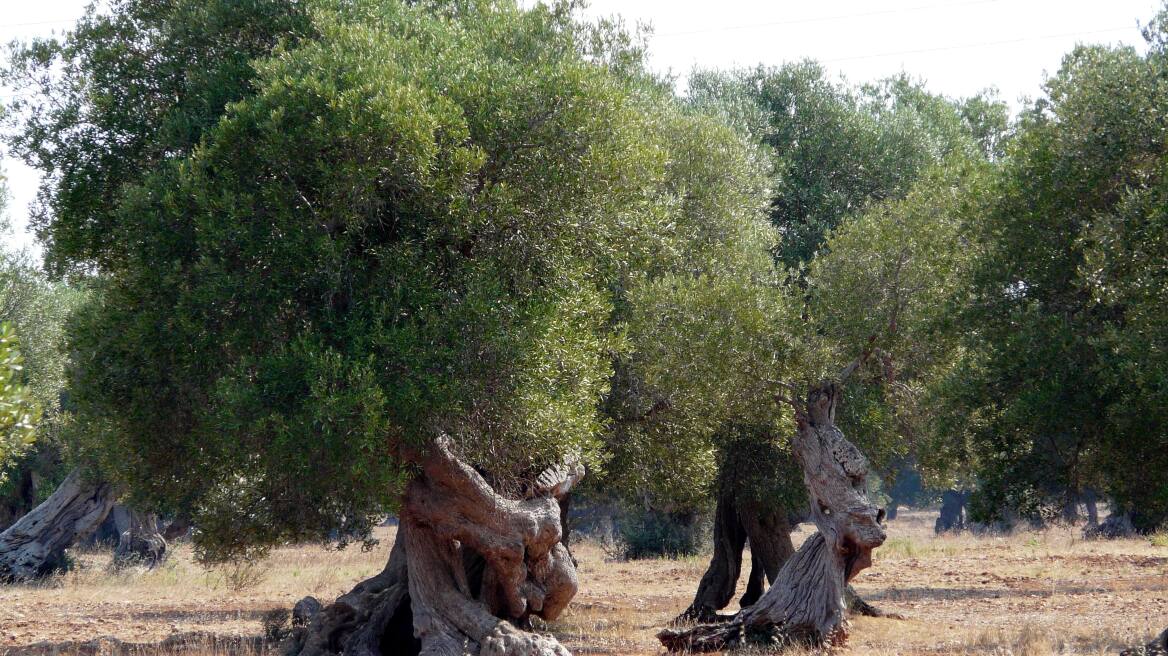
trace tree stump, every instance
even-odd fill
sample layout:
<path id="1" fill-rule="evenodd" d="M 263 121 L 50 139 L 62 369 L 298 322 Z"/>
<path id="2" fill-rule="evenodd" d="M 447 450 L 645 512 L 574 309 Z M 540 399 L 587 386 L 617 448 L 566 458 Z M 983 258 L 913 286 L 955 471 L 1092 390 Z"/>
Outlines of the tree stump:
<path id="1" fill-rule="evenodd" d="M 523 630 L 534 616 L 553 621 L 565 608 L 577 589 L 576 569 L 562 541 L 558 500 L 584 475 L 583 465 L 573 462 L 541 473 L 527 498 L 515 501 L 496 493 L 476 471 L 455 457 L 447 443 L 440 440 L 422 461 L 422 473 L 406 489 L 398 533 L 386 568 L 324 609 L 305 619 L 307 626 L 294 627 L 285 653 L 312 656 L 329 654 L 368 655 L 385 653 L 434 656 L 568 656 L 568 652 L 553 638 Z"/>
<path id="2" fill-rule="evenodd" d="M 79 470 L 73 470 L 51 496 L 0 534 L 0 581 L 19 581 L 35 579 L 65 567 L 65 550 L 99 526 L 114 505 L 115 493 L 110 483 L 88 481 Z"/>
<path id="3" fill-rule="evenodd" d="M 885 532 L 881 525 L 883 513 L 868 500 L 866 485 L 868 462 L 835 425 L 835 411 L 840 389 L 838 383 L 824 382 L 812 388 L 803 403 L 787 400 L 795 409 L 797 431 L 792 440 L 793 451 L 801 467 L 811 500 L 811 517 L 819 530 L 784 564 L 770 590 L 755 604 L 725 623 L 700 625 L 689 629 L 660 631 L 657 638 L 670 651 L 708 652 L 759 642 L 771 644 L 802 643 L 816 646 L 840 644 L 846 638 L 845 595 L 846 585 L 858 572 L 871 565 L 871 551 L 884 542 Z"/>

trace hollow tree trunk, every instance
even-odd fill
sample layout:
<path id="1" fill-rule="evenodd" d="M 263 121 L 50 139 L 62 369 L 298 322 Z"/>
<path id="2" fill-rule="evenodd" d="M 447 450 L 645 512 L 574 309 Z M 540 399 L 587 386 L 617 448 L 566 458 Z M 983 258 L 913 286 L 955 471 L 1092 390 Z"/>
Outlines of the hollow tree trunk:
<path id="1" fill-rule="evenodd" d="M 159 530 L 157 514 L 129 509 L 129 525 L 121 534 L 114 552 L 113 564 L 116 568 L 133 565 L 144 565 L 152 568 L 164 561 L 167 553 L 167 543 Z"/>
<path id="2" fill-rule="evenodd" d="M 755 642 L 796 642 L 814 645 L 839 644 L 847 636 L 844 597 L 847 583 L 871 562 L 871 550 L 883 543 L 886 534 L 880 524 L 884 515 L 867 498 L 866 482 L 868 462 L 835 425 L 835 409 L 840 387 L 833 383 L 823 383 L 811 389 L 805 403 L 795 403 L 797 430 L 791 445 L 804 474 L 804 480 L 810 494 L 812 518 L 819 530 L 782 567 L 775 582 L 761 599 L 726 623 L 701 625 L 685 630 L 663 630 L 657 637 L 671 651 L 714 651 Z"/>
<path id="3" fill-rule="evenodd" d="M 101 546 L 115 548 L 120 540 L 121 534 L 130 528 L 131 518 L 131 509 L 120 503 L 115 503 L 105 518 L 95 530 L 85 538 L 84 543 L 90 546 Z"/>
<path id="4" fill-rule="evenodd" d="M 533 615 L 552 621 L 562 612 L 577 590 L 576 568 L 561 541 L 560 512 L 558 501 L 584 474 L 583 466 L 574 463 L 544 471 L 527 499 L 515 500 L 499 496 L 478 473 L 454 456 L 445 442 L 439 442 L 422 461 L 422 474 L 407 487 L 397 536 L 386 568 L 326 608 L 298 619 L 286 652 L 302 656 L 394 654 L 436 656 L 475 654 L 483 656 L 567 656 L 568 652 L 553 638 L 524 631 Z"/>
<path id="5" fill-rule="evenodd" d="M 115 492 L 108 482 L 94 482 L 86 480 L 79 470 L 73 470 L 50 497 L 0 534 L 0 580 L 6 581 L 35 579 L 65 566 L 64 552 L 79 538 L 94 530 L 103 520 L 114 504 Z"/>

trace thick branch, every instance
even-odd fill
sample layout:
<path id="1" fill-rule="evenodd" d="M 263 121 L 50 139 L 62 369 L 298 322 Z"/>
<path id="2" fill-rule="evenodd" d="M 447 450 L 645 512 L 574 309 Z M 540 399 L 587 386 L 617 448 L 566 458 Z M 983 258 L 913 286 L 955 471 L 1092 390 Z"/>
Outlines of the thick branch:
<path id="1" fill-rule="evenodd" d="M 10 527 L 0 534 L 0 581 L 27 580 L 38 578 L 64 565 L 64 551 L 80 537 L 87 535 L 99 526 L 114 505 L 115 494 L 111 484 L 104 482 L 91 482 L 85 479 L 79 470 L 73 470 L 52 495 Z"/>

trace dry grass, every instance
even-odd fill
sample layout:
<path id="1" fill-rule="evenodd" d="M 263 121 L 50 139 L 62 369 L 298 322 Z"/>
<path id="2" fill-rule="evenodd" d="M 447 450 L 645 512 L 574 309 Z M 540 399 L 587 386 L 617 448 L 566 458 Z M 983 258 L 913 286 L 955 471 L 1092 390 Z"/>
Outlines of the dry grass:
<path id="1" fill-rule="evenodd" d="M 875 566 L 858 577 L 856 587 L 871 603 L 907 616 L 906 621 L 860 618 L 853 622 L 848 650 L 853 654 L 915 655 L 982 654 L 1021 656 L 1115 653 L 1119 648 L 1149 640 L 1168 624 L 1168 549 L 1162 538 L 1084 542 L 1069 528 L 1004 536 L 933 536 L 931 513 L 905 513 L 889 527 L 890 540 L 876 552 Z M 274 608 L 289 608 L 306 593 L 328 602 L 385 564 L 394 529 L 384 529 L 381 545 L 368 554 L 355 549 L 338 552 L 307 546 L 277 550 L 268 562 L 243 571 L 224 569 L 207 571 L 193 563 L 189 549 L 179 545 L 166 565 L 153 571 L 131 570 L 113 573 L 107 569 L 108 553 L 81 553 L 79 569 L 40 584 L 0 587 L 0 648 L 17 655 L 34 643 L 85 641 L 108 635 L 128 642 L 151 643 L 179 634 L 203 632 L 225 637 L 260 635 L 263 615 Z M 581 544 L 574 549 L 580 562 L 581 589 L 567 614 L 549 626 L 574 653 L 626 656 L 661 653 L 653 634 L 687 605 L 706 564 L 706 558 L 611 563 L 597 544 Z M 243 649 L 230 641 L 199 653 L 225 654 Z M 796 541 L 807 535 L 805 526 Z"/>

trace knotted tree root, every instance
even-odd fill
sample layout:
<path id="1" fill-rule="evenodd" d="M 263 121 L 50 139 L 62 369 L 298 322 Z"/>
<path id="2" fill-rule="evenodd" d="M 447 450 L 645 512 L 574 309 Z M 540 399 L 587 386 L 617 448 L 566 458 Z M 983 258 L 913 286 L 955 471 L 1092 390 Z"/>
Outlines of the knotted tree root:
<path id="1" fill-rule="evenodd" d="M 510 656 L 568 656 L 568 652 L 553 638 L 526 631 L 532 616 L 554 621 L 578 590 L 575 566 L 561 539 L 559 499 L 583 476 L 584 468 L 576 461 L 541 473 L 527 498 L 516 500 L 499 495 L 475 470 L 456 458 L 446 442 L 438 442 L 422 460 L 422 474 L 409 485 L 403 501 L 400 527 L 386 568 L 319 612 L 305 611 L 297 618 L 284 652 L 301 656 L 395 654 Z"/>

